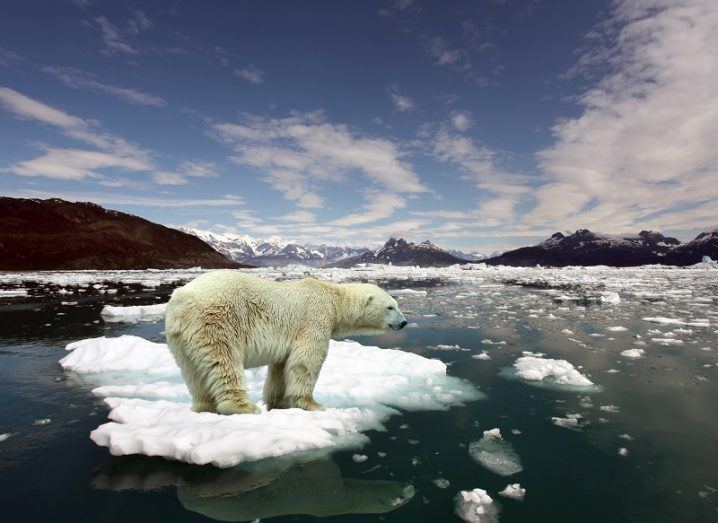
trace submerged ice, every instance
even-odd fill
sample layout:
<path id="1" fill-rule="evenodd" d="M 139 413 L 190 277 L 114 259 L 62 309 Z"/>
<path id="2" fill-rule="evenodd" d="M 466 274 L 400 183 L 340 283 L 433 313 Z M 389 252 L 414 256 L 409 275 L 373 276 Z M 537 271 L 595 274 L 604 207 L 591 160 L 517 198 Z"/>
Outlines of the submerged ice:
<path id="1" fill-rule="evenodd" d="M 383 430 L 383 422 L 400 408 L 410 410 L 442 410 L 480 397 L 480 393 L 467 382 L 446 375 L 446 365 L 440 361 L 397 350 L 366 346 L 350 341 L 331 341 L 328 355 L 315 390 L 315 397 L 328 408 L 324 411 L 308 412 L 296 409 L 266 411 L 263 406 L 261 414 L 224 416 L 211 413 L 195 413 L 190 410 L 190 397 L 166 344 L 154 343 L 135 336 L 122 336 L 117 338 L 96 338 L 83 340 L 66 346 L 69 354 L 59 362 L 63 367 L 78 374 L 86 381 L 97 386 L 92 393 L 103 397 L 110 410 L 110 420 L 93 431 L 90 437 L 96 444 L 107 447 L 113 455 L 146 454 L 198 464 L 212 464 L 222 467 L 300 452 L 324 454 L 338 448 L 358 447 L 367 442 L 366 430 Z M 247 370 L 248 393 L 253 401 L 259 402 L 267 367 Z"/>
<path id="2" fill-rule="evenodd" d="M 517 473 L 523 470 L 520 458 L 510 443 L 504 440 L 499 429 L 496 428 L 488 431 L 484 431 L 483 436 L 480 440 L 471 442 L 469 446 L 469 454 L 475 461 L 494 473 L 504 476 L 509 476 Z"/>

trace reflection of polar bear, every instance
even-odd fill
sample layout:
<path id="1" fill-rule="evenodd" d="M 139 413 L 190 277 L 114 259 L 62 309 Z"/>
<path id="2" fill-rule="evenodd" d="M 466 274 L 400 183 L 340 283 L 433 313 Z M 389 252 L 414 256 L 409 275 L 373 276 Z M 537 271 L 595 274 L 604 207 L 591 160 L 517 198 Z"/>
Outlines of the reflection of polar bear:
<path id="1" fill-rule="evenodd" d="M 244 368 L 270 365 L 264 389 L 264 400 L 268 409 L 297 407 L 307 410 L 324 409 L 313 398 L 313 389 L 326 356 L 330 337 L 403 328 L 407 323 L 395 300 L 377 286 L 369 284 L 338 284 L 310 279 L 286 283 L 264 280 L 228 269 L 204 274 L 174 292 L 166 310 L 166 335 L 169 347 L 181 371 L 193 399 L 193 410 L 226 414 L 259 412 L 247 398 Z"/>

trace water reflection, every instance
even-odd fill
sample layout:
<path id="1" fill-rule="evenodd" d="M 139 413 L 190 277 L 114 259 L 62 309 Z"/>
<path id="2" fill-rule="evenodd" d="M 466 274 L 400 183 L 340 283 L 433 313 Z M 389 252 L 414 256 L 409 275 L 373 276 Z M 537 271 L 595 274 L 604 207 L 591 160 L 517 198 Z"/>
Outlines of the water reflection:
<path id="1" fill-rule="evenodd" d="M 321 517 L 350 514 L 381 514 L 389 512 L 409 502 L 414 494 L 413 485 L 402 482 L 343 478 L 339 466 L 330 458 L 300 463 L 276 462 L 256 464 L 250 468 L 238 467 L 223 469 L 208 466 L 200 467 L 157 459 L 137 456 L 111 459 L 93 476 L 94 488 L 118 491 L 129 490 L 155 490 L 175 486 L 177 490 L 178 499 L 185 509 L 216 520 L 242 522 L 285 515 L 306 515 Z"/>

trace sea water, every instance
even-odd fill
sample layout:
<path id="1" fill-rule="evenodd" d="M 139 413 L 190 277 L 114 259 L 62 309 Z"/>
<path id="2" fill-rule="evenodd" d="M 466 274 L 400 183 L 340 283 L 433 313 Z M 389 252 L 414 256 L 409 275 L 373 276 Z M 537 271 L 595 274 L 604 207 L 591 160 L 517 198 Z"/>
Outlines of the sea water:
<path id="1" fill-rule="evenodd" d="M 141 455 L 114 456 L 91 440 L 89 434 L 110 421 L 104 398 L 91 392 L 99 384 L 87 376 L 60 367 L 67 344 L 92 338 L 128 335 L 163 344 L 163 322 L 155 306 L 145 318 L 136 309 L 103 316 L 102 308 L 165 304 L 173 288 L 196 276 L 199 271 L 150 271 L 0 274 L 0 299 L 0 496 L 3 521 L 251 521 L 255 520 L 310 521 L 322 516 L 338 521 L 458 521 L 456 514 L 475 510 L 472 499 L 491 500 L 484 513 L 504 521 L 714 521 L 718 516 L 718 419 L 715 406 L 718 375 L 718 272 L 709 268 L 563 269 L 412 269 L 368 267 L 352 270 L 318 270 L 311 275 L 336 281 L 374 281 L 394 292 L 411 325 L 401 331 L 352 339 L 364 345 L 400 350 L 444 362 L 447 374 L 479 392 L 460 404 L 408 409 L 390 405 L 379 429 L 365 429 L 354 443 L 296 456 L 291 453 L 221 468 Z M 258 270 L 260 276 L 282 280 L 303 277 L 306 269 Z M 516 484 L 526 491 L 522 500 L 499 492 L 518 492 Z M 510 463 L 511 467 L 484 466 Z"/>

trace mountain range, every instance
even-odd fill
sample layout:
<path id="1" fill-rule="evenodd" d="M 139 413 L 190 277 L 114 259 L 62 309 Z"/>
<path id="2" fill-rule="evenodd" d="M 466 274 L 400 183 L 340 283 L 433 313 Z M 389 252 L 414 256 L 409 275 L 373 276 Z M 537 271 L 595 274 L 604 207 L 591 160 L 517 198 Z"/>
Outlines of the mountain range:
<path id="1" fill-rule="evenodd" d="M 265 239 L 258 239 L 246 234 L 234 234 L 228 233 L 222 234 L 191 228 L 180 228 L 184 233 L 192 234 L 232 260 L 257 266 L 282 266 L 295 264 L 321 267 L 366 252 L 367 248 L 318 244 L 302 244 L 277 238 Z"/>
<path id="2" fill-rule="evenodd" d="M 196 267 L 211 268 L 236 268 L 244 266 L 225 257 L 194 236 L 149 221 L 133 215 L 106 209 L 90 202 L 70 202 L 59 199 L 28 199 L 0 197 L 0 270 L 40 270 L 184 268 Z"/>
<path id="3" fill-rule="evenodd" d="M 372 251 L 368 251 L 356 256 L 344 259 L 327 266 L 330 267 L 347 268 L 366 263 L 379 264 L 387 264 L 403 266 L 438 267 L 470 263 L 470 260 L 460 258 L 438 247 L 429 241 L 419 243 L 409 242 L 403 239 L 391 238 L 380 248 Z"/>
<path id="4" fill-rule="evenodd" d="M 718 230 L 702 233 L 692 241 L 684 243 L 673 237 L 667 237 L 655 231 L 642 231 L 636 235 L 612 235 L 595 233 L 585 229 L 581 229 L 569 235 L 558 232 L 537 245 L 513 250 L 485 262 L 491 265 L 531 266 L 537 265 L 558 267 L 572 265 L 586 266 L 601 265 L 621 267 L 655 264 L 686 266 L 700 262 L 704 255 L 714 259 L 718 258 Z"/>

